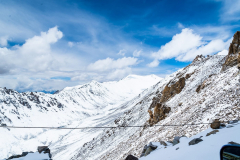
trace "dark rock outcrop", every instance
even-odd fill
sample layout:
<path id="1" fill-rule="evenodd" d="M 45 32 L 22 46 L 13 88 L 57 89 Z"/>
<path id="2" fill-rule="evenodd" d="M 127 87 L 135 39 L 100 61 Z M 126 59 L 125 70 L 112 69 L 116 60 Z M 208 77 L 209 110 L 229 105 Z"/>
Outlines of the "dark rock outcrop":
<path id="1" fill-rule="evenodd" d="M 231 67 L 236 66 L 234 65 L 240 64 L 240 31 L 238 31 L 234 34 L 232 42 L 229 47 L 229 51 L 227 56 L 226 59 L 226 60 L 222 67 L 222 71 L 224 71 Z"/>
<path id="2" fill-rule="evenodd" d="M 204 141 L 200 138 L 195 138 L 189 142 L 189 145 L 193 145 L 197 144 L 202 141 Z"/>
<path id="3" fill-rule="evenodd" d="M 157 146 L 152 144 L 150 141 L 149 145 L 145 145 L 143 149 L 142 153 L 140 157 L 146 156 L 150 154 L 151 152 L 157 148 Z"/>
<path id="4" fill-rule="evenodd" d="M 48 146 L 38 146 L 37 150 L 38 150 L 39 153 L 43 153 L 42 152 L 46 154 L 47 152 L 48 154 L 50 159 L 52 156 L 50 152 L 50 148 L 49 150 Z"/>
<path id="5" fill-rule="evenodd" d="M 138 158 L 132 155 L 128 155 L 125 160 L 138 160 Z"/>
<path id="6" fill-rule="evenodd" d="M 206 134 L 206 136 L 211 136 L 209 135 L 215 134 L 220 131 L 218 130 L 214 130 Z"/>
<path id="7" fill-rule="evenodd" d="M 180 138 L 182 138 L 177 136 L 175 137 L 174 138 L 174 139 L 172 143 L 174 145 L 178 144 L 180 142 Z"/>
<path id="8" fill-rule="evenodd" d="M 15 155 L 11 156 L 8 158 L 6 159 L 8 160 L 17 158 L 24 157 L 29 153 L 34 153 L 31 151 L 29 152 L 22 152 L 22 154 L 20 155 Z"/>
<path id="9" fill-rule="evenodd" d="M 221 124 L 219 120 L 217 119 L 216 119 L 211 123 L 210 127 L 213 129 L 219 129 Z"/>

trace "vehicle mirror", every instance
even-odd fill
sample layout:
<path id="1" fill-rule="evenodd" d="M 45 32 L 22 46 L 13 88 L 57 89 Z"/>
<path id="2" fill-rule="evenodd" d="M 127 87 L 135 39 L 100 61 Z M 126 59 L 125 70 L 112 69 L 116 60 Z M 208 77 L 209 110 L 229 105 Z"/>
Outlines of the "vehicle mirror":
<path id="1" fill-rule="evenodd" d="M 240 160 L 240 145 L 225 145 L 221 148 L 220 155 L 221 160 Z"/>

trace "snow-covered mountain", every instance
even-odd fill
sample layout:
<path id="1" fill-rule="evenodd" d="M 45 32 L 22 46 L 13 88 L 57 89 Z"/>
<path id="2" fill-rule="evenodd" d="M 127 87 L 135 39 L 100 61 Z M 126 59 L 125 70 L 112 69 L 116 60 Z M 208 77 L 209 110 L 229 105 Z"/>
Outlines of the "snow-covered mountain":
<path id="1" fill-rule="evenodd" d="M 64 130 L 42 129 L 29 130 L 19 129 L 1 129 L 1 144 L 0 148 L 4 151 L 0 156 L 5 157 L 24 151 L 29 151 L 37 147 L 37 145 L 48 145 L 51 150 L 54 159 L 63 160 L 123 160 L 130 154 L 139 157 L 144 146 L 150 142 L 171 141 L 176 136 L 184 136 L 191 137 L 209 128 L 212 121 L 218 118 L 220 121 L 239 120 L 240 114 L 240 76 L 239 72 L 240 64 L 240 32 L 237 32 L 234 37 L 227 56 L 221 55 L 205 56 L 197 56 L 192 63 L 184 68 L 179 70 L 163 79 L 153 76 L 142 77 L 136 76 L 130 76 L 118 82 L 113 82 L 99 83 L 95 81 L 88 84 L 74 87 L 66 88 L 56 94 L 52 95 L 40 93 L 18 93 L 11 90 L 1 89 L 1 113 L 2 123 L 9 125 L 31 125 L 75 127 L 94 126 L 99 127 L 105 126 L 113 128 L 91 128 L 79 130 Z M 144 126 L 142 127 L 124 127 L 126 126 Z M 200 125 L 183 125 L 186 124 L 199 124 Z"/>
<path id="2" fill-rule="evenodd" d="M 88 124 L 88 118 L 97 117 L 101 119 L 113 111 L 115 108 L 136 96 L 144 90 L 152 85 L 156 84 L 161 78 L 154 75 L 144 76 L 130 75 L 120 81 L 99 83 L 94 81 L 84 85 L 73 87 L 68 87 L 55 94 L 47 94 L 40 92 L 33 92 L 19 93 L 13 90 L 4 88 L 0 88 L 0 123 L 10 126 L 42 126 L 46 127 L 77 126 L 91 126 L 96 125 L 96 123 Z M 29 151 L 36 150 L 37 146 L 42 145 L 48 145 L 62 138 L 63 135 L 68 134 L 68 132 L 42 129 L 9 129 L 1 128 L 0 131 L 1 135 L 0 140 L 0 159 L 8 157 L 14 154 L 19 154 L 23 151 Z M 82 134 L 86 134 L 84 132 L 80 131 Z"/>
<path id="3" fill-rule="evenodd" d="M 200 56 L 196 57 L 194 61 L 188 66 L 168 76 L 155 85 L 144 91 L 139 96 L 120 107 L 123 108 L 128 108 L 128 111 L 121 115 L 109 124 L 111 126 L 120 126 L 124 125 L 133 126 L 146 125 L 146 127 L 140 128 L 130 128 L 126 127 L 120 128 L 105 129 L 103 133 L 96 137 L 91 141 L 82 146 L 72 158 L 72 160 L 79 159 L 109 159 L 113 160 L 117 159 L 121 160 L 125 159 L 127 155 L 131 154 L 139 157 L 144 146 L 150 142 L 156 142 L 161 140 L 170 141 L 176 136 L 180 136 L 184 135 L 189 137 L 209 128 L 209 125 L 205 124 L 189 126 L 175 126 L 167 127 L 154 125 L 204 123 L 211 123 L 214 119 L 227 120 L 238 119 L 240 112 L 240 94 L 239 71 L 236 65 L 222 72 L 222 66 L 226 60 L 226 56 L 215 55 L 206 57 Z M 171 112 L 164 114 L 165 118 L 154 123 L 152 128 L 148 126 L 151 115 L 149 115 L 149 109 L 152 112 L 156 111 L 156 102 L 160 102 L 165 99 L 164 106 L 169 107 Z M 170 88 L 170 95 L 166 90 L 166 88 Z M 168 96 L 170 99 L 165 100 Z"/>

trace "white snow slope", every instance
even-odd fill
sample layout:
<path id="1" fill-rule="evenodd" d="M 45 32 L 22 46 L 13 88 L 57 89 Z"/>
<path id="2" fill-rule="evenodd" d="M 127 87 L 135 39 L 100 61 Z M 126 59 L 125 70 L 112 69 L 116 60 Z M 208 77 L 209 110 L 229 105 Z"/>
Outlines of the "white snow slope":
<path id="1" fill-rule="evenodd" d="M 93 80 L 91 83 L 79 86 L 66 88 L 56 94 L 46 94 L 39 92 L 33 92 L 19 93 L 12 90 L 0 88 L 0 123 L 10 126 L 33 126 L 56 127 L 74 127 L 97 126 L 105 125 L 110 121 L 116 117 L 109 118 L 112 112 L 116 114 L 115 110 L 119 105 L 123 104 L 137 95 L 145 89 L 158 82 L 161 78 L 154 75 L 145 76 L 129 75 L 129 76 L 117 82 L 111 82 L 99 83 Z M 66 145 L 70 149 L 72 147 L 76 149 L 100 133 L 101 130 L 94 131 L 76 130 L 64 130 L 42 129 L 12 129 L 0 128 L 0 159 L 10 157 L 11 155 L 20 154 L 24 151 L 35 151 L 39 145 L 48 145 L 55 157 L 60 157 L 57 155 L 63 155 L 65 156 L 58 159 L 65 159 L 63 160 L 69 159 L 75 150 L 65 152 Z M 68 135 L 73 134 L 73 136 L 65 141 L 62 140 Z M 119 114 L 125 110 L 119 110 L 118 114 Z"/>
<path id="2" fill-rule="evenodd" d="M 188 66 L 168 76 L 155 85 L 149 88 L 130 101 L 120 106 L 118 110 L 125 110 L 124 114 L 118 115 L 115 116 L 115 120 L 108 123 L 109 126 L 136 126 L 148 124 L 147 121 L 149 118 L 148 110 L 154 99 L 158 98 L 162 96 L 162 91 L 167 84 L 172 84 L 188 74 L 191 76 L 186 78 L 185 85 L 181 92 L 170 99 L 164 104 L 172 109 L 165 119 L 157 123 L 157 125 L 168 125 L 166 124 L 181 125 L 187 123 L 207 123 L 211 122 L 215 119 L 220 119 L 221 121 L 225 121 L 239 119 L 240 115 L 240 87 L 238 70 L 236 66 L 230 68 L 224 72 L 221 72 L 222 65 L 225 61 L 225 56 L 215 55 L 214 56 L 202 57 L 194 61 Z M 72 160 L 123 160 L 130 154 L 139 157 L 144 146 L 150 142 L 156 142 L 162 140 L 167 141 L 172 140 L 176 136 L 180 136 L 184 135 L 190 137 L 209 128 L 209 125 L 205 124 L 198 125 L 170 126 L 171 127 L 157 126 L 140 128 L 136 127 L 123 127 L 106 129 L 96 137 L 79 148 L 71 159 Z M 196 92 L 197 87 L 202 84 L 206 86 L 201 89 L 199 93 Z"/>
<path id="3" fill-rule="evenodd" d="M 180 138 L 180 143 L 173 146 L 169 145 L 166 147 L 162 145 L 161 146 L 159 142 L 152 143 L 158 146 L 159 147 L 148 155 L 148 156 L 140 158 L 139 160 L 157 160 L 161 159 L 166 160 L 176 160 L 180 159 L 189 160 L 220 160 L 220 150 L 222 146 L 227 144 L 230 142 L 234 142 L 240 144 L 240 135 L 239 137 L 240 129 L 240 122 L 236 123 L 227 125 L 226 128 L 218 129 L 219 132 L 216 133 L 209 136 L 206 136 L 206 134 L 214 130 L 210 128 L 196 135 L 189 138 L 185 137 Z M 199 142 L 199 143 L 194 145 L 190 145 L 188 144 L 192 139 L 196 138 L 200 138 L 200 136 L 203 141 Z"/>

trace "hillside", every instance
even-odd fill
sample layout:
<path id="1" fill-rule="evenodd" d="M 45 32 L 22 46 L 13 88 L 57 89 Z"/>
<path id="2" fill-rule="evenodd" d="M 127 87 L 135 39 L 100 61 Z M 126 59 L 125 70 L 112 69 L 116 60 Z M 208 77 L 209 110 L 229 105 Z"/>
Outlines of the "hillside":
<path id="1" fill-rule="evenodd" d="M 19 93 L 16 91 L 4 88 L 0 88 L 0 123 L 10 126 L 33 126 L 56 127 L 63 127 L 90 126 L 101 125 L 105 123 L 104 120 L 106 115 L 111 114 L 120 105 L 132 98 L 145 89 L 158 82 L 161 78 L 153 75 L 147 76 L 141 76 L 131 75 L 117 82 L 110 82 L 100 83 L 93 81 L 88 84 L 79 86 L 66 88 L 55 94 L 47 94 L 39 92 L 33 92 Z M 25 129 L 7 129 L 1 128 L 0 147 L 1 152 L 0 155 L 0 159 L 8 157 L 14 154 L 20 154 L 24 151 L 34 151 L 40 145 L 50 145 L 57 141 L 61 141 L 62 138 L 70 133 L 69 130 Z M 93 137 L 99 133 L 94 132 L 93 135 L 87 135 L 85 131 L 80 131 L 79 134 L 88 137 Z M 88 140 L 83 138 L 83 142 L 79 143 L 80 146 Z M 50 147 L 53 151 L 56 148 Z"/>
<path id="2" fill-rule="evenodd" d="M 79 148 L 78 153 L 70 159 L 104 159 L 121 160 L 125 159 L 127 155 L 131 154 L 139 157 L 144 146 L 150 142 L 168 141 L 172 140 L 176 136 L 185 136 L 190 137 L 209 128 L 209 124 L 176 126 L 167 127 L 163 126 L 155 126 L 153 125 L 181 124 L 210 123 L 215 119 L 220 119 L 220 121 L 239 119 L 240 111 L 239 107 L 240 105 L 240 94 L 239 71 L 236 64 L 223 71 L 222 67 L 228 57 L 217 55 L 204 57 L 202 56 L 197 56 L 193 62 L 188 66 L 170 75 L 155 85 L 144 92 L 139 96 L 128 103 L 129 110 L 122 115 L 109 125 L 114 126 L 132 126 L 147 125 L 143 128 L 129 128 L 125 127 L 121 128 L 105 129 L 104 133 L 103 133 L 84 145 L 85 146 Z M 164 117 L 155 121 L 153 116 L 154 116 Z M 169 113 L 164 113 L 164 108 L 169 108 Z M 156 104 L 160 102 L 160 109 Z M 160 112 L 158 116 L 155 112 Z"/>

